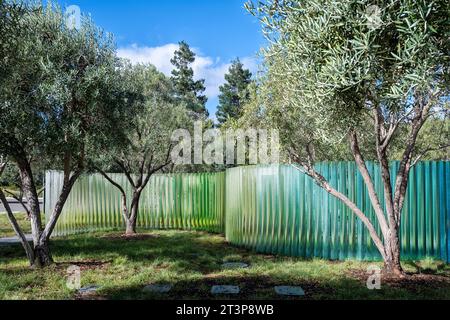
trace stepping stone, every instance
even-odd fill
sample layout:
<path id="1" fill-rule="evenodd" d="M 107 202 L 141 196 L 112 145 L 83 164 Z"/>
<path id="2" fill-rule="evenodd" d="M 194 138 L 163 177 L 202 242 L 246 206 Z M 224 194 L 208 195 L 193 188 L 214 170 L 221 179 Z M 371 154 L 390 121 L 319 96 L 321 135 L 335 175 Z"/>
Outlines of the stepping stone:
<path id="1" fill-rule="evenodd" d="M 304 290 L 300 287 L 296 286 L 277 286 L 276 288 L 275 286 L 275 291 L 278 295 L 287 296 L 304 296 L 305 294 Z"/>
<path id="2" fill-rule="evenodd" d="M 225 269 L 244 269 L 249 268 L 249 265 L 245 263 L 237 262 L 228 262 L 226 263 L 225 263 L 221 266 Z"/>
<path id="3" fill-rule="evenodd" d="M 78 292 L 83 295 L 96 293 L 101 287 L 100 286 L 90 285 L 92 286 L 87 286 L 79 289 Z"/>
<path id="4" fill-rule="evenodd" d="M 161 294 L 170 292 L 173 286 L 169 284 L 153 284 L 145 287 L 144 286 L 143 292 L 148 293 L 161 293 Z"/>
<path id="5" fill-rule="evenodd" d="M 211 294 L 215 295 L 224 294 L 222 295 L 230 294 L 234 295 L 235 294 L 239 294 L 240 292 L 240 288 L 237 286 L 221 285 L 217 285 L 219 286 L 213 286 L 211 290 Z"/>

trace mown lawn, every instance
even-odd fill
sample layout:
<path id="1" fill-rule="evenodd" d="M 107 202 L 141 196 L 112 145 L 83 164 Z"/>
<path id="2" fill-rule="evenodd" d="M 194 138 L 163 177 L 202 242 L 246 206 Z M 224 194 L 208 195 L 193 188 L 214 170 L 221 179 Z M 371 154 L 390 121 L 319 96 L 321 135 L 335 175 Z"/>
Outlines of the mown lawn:
<path id="1" fill-rule="evenodd" d="M 6 214 L 4 213 L 0 213 L 0 238 L 8 237 L 12 237 L 16 235 L 15 234 L 9 221 Z M 31 232 L 31 227 L 29 219 L 27 219 L 27 215 L 24 213 L 16 213 L 15 216 L 17 220 L 23 231 L 27 234 Z"/>
<path id="2" fill-rule="evenodd" d="M 418 263 L 406 262 L 404 267 L 415 274 L 402 281 L 383 280 L 382 290 L 371 291 L 366 288 L 366 271 L 369 264 L 351 261 L 343 262 L 331 262 L 320 260 L 306 260 L 257 254 L 228 245 L 222 236 L 196 232 L 172 231 L 155 231 L 130 239 L 122 238 L 119 233 L 99 234 L 88 234 L 54 239 L 52 248 L 56 264 L 45 270 L 31 270 L 24 259 L 20 246 L 0 246 L 0 299 L 215 299 L 210 293 L 211 286 L 218 284 L 239 285 L 242 291 L 240 295 L 233 298 L 246 299 L 279 299 L 272 287 L 276 285 L 300 285 L 306 291 L 306 296 L 299 299 L 450 299 L 450 266 L 430 260 Z M 98 285 L 102 287 L 95 295 L 83 296 L 66 288 L 67 267 L 74 264 L 81 267 L 81 280 L 83 286 Z M 160 295 L 142 293 L 142 288 L 149 283 L 170 283 L 174 286 L 170 294 Z M 223 270 L 221 265 L 225 261 L 243 261 L 250 265 L 250 269 L 232 270 Z"/>

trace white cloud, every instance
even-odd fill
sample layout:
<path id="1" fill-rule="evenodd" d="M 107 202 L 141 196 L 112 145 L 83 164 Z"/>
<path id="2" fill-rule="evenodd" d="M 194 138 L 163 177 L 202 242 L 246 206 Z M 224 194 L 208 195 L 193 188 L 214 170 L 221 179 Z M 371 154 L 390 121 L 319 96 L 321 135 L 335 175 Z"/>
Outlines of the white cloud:
<path id="1" fill-rule="evenodd" d="M 165 74 L 169 75 L 173 67 L 170 61 L 173 56 L 174 51 L 179 47 L 175 44 L 168 44 L 163 46 L 157 47 L 140 47 L 135 44 L 128 47 L 118 49 L 118 57 L 129 59 L 133 63 L 150 63 L 156 66 L 159 70 Z"/>
<path id="2" fill-rule="evenodd" d="M 151 63 L 162 72 L 169 76 L 173 68 L 170 61 L 178 48 L 178 44 L 168 44 L 157 47 L 142 47 L 135 44 L 128 47 L 119 48 L 118 53 L 119 57 L 125 58 L 129 59 L 132 63 Z M 192 66 L 194 73 L 195 79 L 205 79 L 206 95 L 209 99 L 215 99 L 220 93 L 219 88 L 225 81 L 224 76 L 230 67 L 230 63 L 223 63 L 219 57 L 215 58 L 203 55 L 200 50 L 193 48 L 193 50 L 196 54 L 196 60 Z M 244 66 L 254 73 L 257 69 L 257 64 L 255 59 L 251 57 L 245 57 L 241 59 Z"/>

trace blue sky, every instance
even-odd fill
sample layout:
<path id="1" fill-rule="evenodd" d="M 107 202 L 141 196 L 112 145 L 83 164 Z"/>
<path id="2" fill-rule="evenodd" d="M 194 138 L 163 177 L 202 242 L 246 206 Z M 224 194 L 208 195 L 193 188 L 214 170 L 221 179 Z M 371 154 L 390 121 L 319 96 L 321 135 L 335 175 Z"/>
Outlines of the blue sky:
<path id="1" fill-rule="evenodd" d="M 206 79 L 207 89 L 206 93 L 209 98 L 208 107 L 212 117 L 216 112 L 218 88 L 223 82 L 223 77 L 229 66 L 230 60 L 239 57 L 254 73 L 257 69 L 256 56 L 259 48 L 263 46 L 264 41 L 259 24 L 256 19 L 247 13 L 243 7 L 245 0 L 133 0 L 129 1 L 109 0 L 60 0 L 59 3 L 64 6 L 78 5 L 83 13 L 90 13 L 96 24 L 115 35 L 117 43 L 119 55 L 130 59 L 135 62 L 150 62 L 157 66 L 162 72 L 169 74 L 171 70 L 170 60 L 177 43 L 182 40 L 187 41 L 198 55 L 198 59 L 194 66 L 196 77 Z"/>

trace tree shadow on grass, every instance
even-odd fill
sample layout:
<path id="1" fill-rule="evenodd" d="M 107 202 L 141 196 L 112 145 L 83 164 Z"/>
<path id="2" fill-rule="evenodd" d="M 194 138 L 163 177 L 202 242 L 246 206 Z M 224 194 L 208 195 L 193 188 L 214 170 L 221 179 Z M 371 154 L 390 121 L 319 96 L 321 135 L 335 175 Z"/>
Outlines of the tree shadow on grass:
<path id="1" fill-rule="evenodd" d="M 426 261 L 416 261 L 408 260 L 401 263 L 408 266 L 416 270 L 415 274 L 436 275 L 437 275 L 441 274 L 446 271 L 450 271 L 450 265 L 445 263 L 446 262 L 438 261 L 434 261 L 434 260 L 430 263 L 427 264 Z"/>
<path id="2" fill-rule="evenodd" d="M 150 266 L 157 272 L 168 264 L 173 274 L 186 275 L 170 281 L 174 288 L 169 294 L 163 295 L 147 294 L 142 291 L 145 284 L 145 278 L 141 279 L 139 285 L 115 285 L 107 286 L 89 299 L 103 298 L 108 299 L 242 299 L 375 299 L 421 299 L 450 298 L 450 284 L 443 276 L 417 275 L 404 281 L 382 282 L 382 290 L 369 291 L 366 286 L 367 275 L 364 270 L 359 270 L 360 274 L 345 274 L 338 277 L 330 275 L 330 277 L 285 273 L 277 263 L 289 259 L 266 255 L 258 255 L 247 250 L 229 245 L 222 237 L 200 232 L 172 231 L 147 233 L 134 239 L 124 239 L 119 234 L 89 234 L 70 237 L 52 239 L 52 250 L 56 263 L 46 273 L 58 272 L 63 280 L 67 267 L 72 264 L 78 265 L 84 270 L 93 270 L 98 273 L 109 269 L 110 265 L 123 264 L 126 268 L 130 262 L 130 266 L 143 270 Z M 7 278 L 12 279 L 17 276 L 33 276 L 35 271 L 25 268 L 21 264 L 25 259 L 21 245 L 0 247 L 0 265 L 0 272 Z M 257 270 L 223 272 L 222 263 L 229 258 L 247 262 L 271 261 L 268 265 Z M 299 298 L 287 298 L 276 295 L 273 287 L 279 285 L 300 286 L 306 291 L 306 296 Z M 212 285 L 239 285 L 242 292 L 237 296 L 213 296 L 210 292 Z M 296 258 L 295 261 L 305 261 Z"/>
<path id="3" fill-rule="evenodd" d="M 199 272 L 205 275 L 219 270 L 225 256 L 240 254 L 245 255 L 248 251 L 227 245 L 224 241 L 211 238 L 212 236 L 202 232 L 190 232 L 180 231 L 178 232 L 156 232 L 155 234 L 147 233 L 133 239 L 124 238 L 119 234 L 104 236 L 86 234 L 74 237 L 52 239 L 51 248 L 57 266 L 66 267 L 71 264 L 103 265 L 109 263 L 118 258 L 128 261 L 147 264 L 155 261 L 175 263 L 179 271 Z M 0 247 L 0 255 L 4 261 L 21 259 L 25 257 L 21 245 L 12 245 L 10 246 Z"/>
<path id="4" fill-rule="evenodd" d="M 168 294 L 152 294 L 143 292 L 143 286 L 134 286 L 110 288 L 104 290 L 96 297 L 89 297 L 111 300 L 196 300 L 286 300 L 290 301 L 307 300 L 402 300 L 427 299 L 448 299 L 450 286 L 443 287 L 443 283 L 432 281 L 428 283 L 409 281 L 395 285 L 384 284 L 381 290 L 368 290 L 366 284 L 356 279 L 343 278 L 329 281 L 327 283 L 308 280 L 285 281 L 267 276 L 250 275 L 240 276 L 231 276 L 222 275 L 210 277 L 206 276 L 201 279 L 177 281 L 172 283 L 173 287 Z M 305 290 L 305 296 L 297 297 L 278 296 L 273 288 L 280 285 L 299 286 Z M 241 291 L 236 295 L 214 295 L 210 293 L 213 285 L 228 285 L 239 286 Z M 436 295 L 437 289 L 448 290 Z"/>
<path id="5" fill-rule="evenodd" d="M 141 300 L 241 300 L 260 300 L 264 299 L 279 300 L 308 300 L 313 298 L 316 294 L 328 295 L 332 295 L 334 291 L 332 287 L 326 286 L 321 286 L 317 283 L 312 281 L 299 281 L 295 282 L 287 281 L 277 281 L 269 276 L 247 275 L 244 276 L 212 275 L 197 279 L 177 281 L 171 283 L 173 286 L 170 292 L 165 294 L 147 293 L 143 292 L 143 286 L 134 286 L 111 288 L 103 290 L 100 295 L 103 299 L 120 300 L 124 299 Z M 280 296 L 276 294 L 274 287 L 281 285 L 297 285 L 303 288 L 307 294 L 301 297 L 292 297 Z M 211 288 L 215 285 L 226 285 L 239 286 L 241 292 L 236 295 L 212 295 Z"/>

